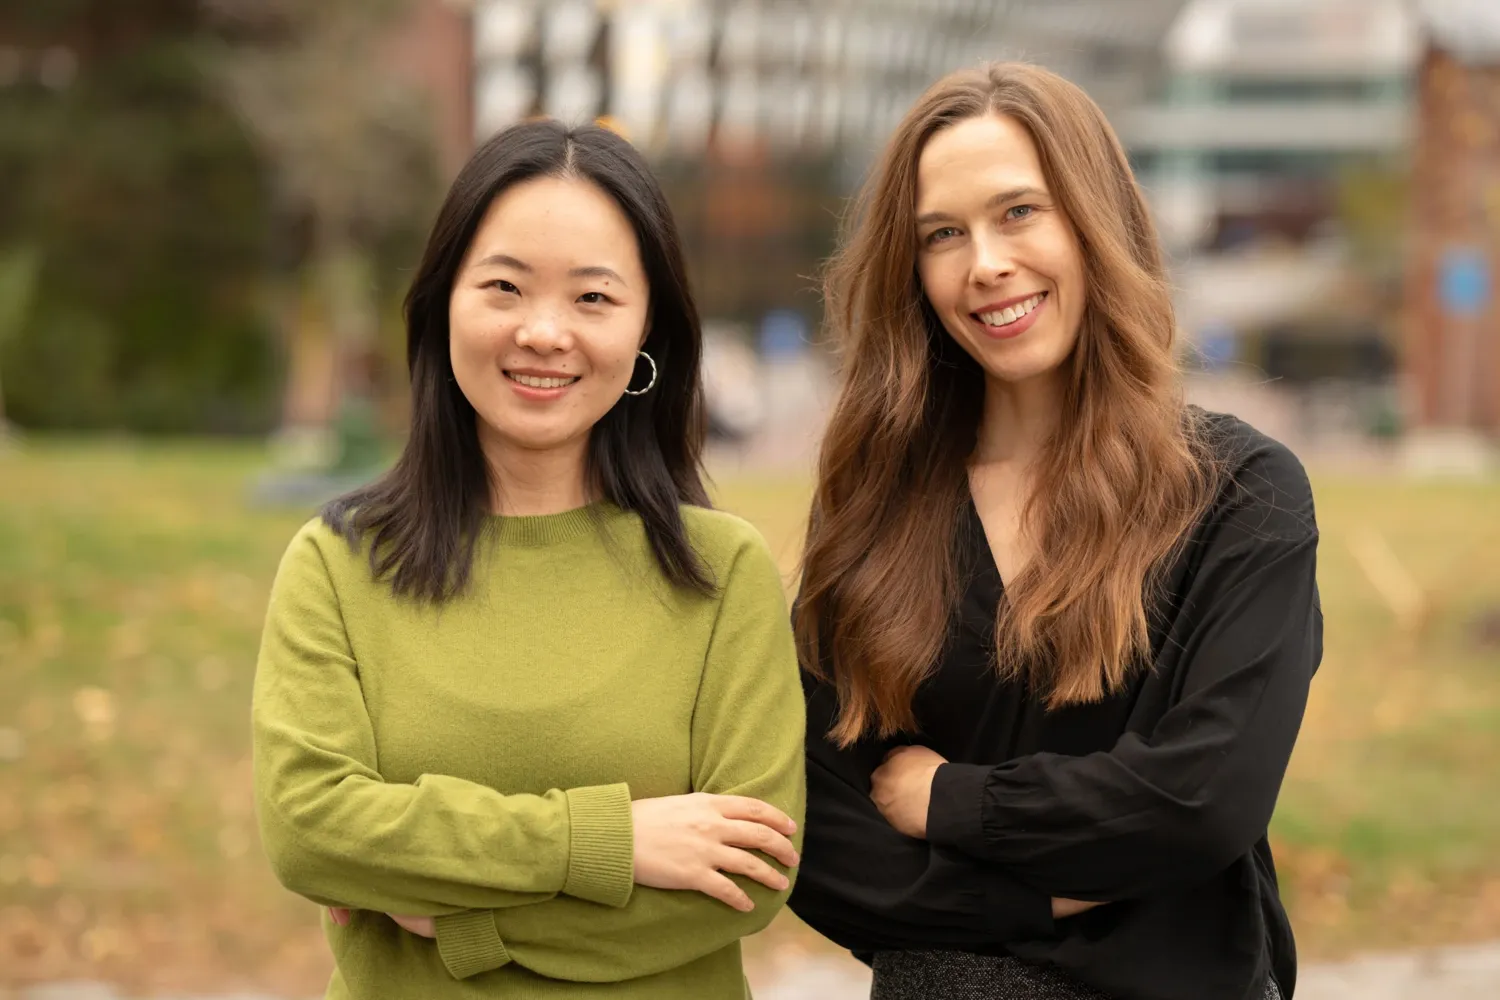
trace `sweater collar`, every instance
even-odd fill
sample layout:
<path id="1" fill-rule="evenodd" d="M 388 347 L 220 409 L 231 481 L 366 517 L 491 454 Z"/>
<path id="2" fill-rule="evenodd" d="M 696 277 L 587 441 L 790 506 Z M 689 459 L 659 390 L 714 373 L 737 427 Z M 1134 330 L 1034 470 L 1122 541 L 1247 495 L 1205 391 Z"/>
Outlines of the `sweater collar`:
<path id="1" fill-rule="evenodd" d="M 501 544 L 528 547 L 542 547 L 566 542 L 585 537 L 625 515 L 625 511 L 609 501 L 598 501 L 578 508 L 553 514 L 516 516 L 490 515 L 488 522 Z"/>

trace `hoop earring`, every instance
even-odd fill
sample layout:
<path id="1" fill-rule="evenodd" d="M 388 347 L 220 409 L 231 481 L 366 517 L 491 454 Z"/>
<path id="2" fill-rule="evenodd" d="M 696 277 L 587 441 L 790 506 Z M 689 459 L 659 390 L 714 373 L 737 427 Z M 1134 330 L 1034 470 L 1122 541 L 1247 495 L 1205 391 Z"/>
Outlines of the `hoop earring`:
<path id="1" fill-rule="evenodd" d="M 648 362 L 651 368 L 651 378 L 649 383 L 643 388 L 639 390 L 632 390 L 627 387 L 624 391 L 626 395 L 637 396 L 644 395 L 652 389 L 657 381 L 658 371 L 656 364 L 650 355 L 642 349 L 637 355 L 645 358 Z"/>

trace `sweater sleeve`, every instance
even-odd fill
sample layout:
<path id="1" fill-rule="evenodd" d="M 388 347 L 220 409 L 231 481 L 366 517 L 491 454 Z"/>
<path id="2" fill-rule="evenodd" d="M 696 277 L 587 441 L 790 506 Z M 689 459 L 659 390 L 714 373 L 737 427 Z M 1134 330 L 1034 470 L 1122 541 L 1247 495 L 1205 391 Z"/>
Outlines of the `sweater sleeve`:
<path id="1" fill-rule="evenodd" d="M 623 783 L 513 796 L 452 776 L 424 775 L 412 784 L 387 783 L 379 772 L 372 725 L 365 706 L 359 672 L 346 634 L 337 589 L 319 542 L 330 535 L 311 525 L 295 537 L 280 566 L 273 588 L 257 667 L 252 706 L 253 752 L 257 812 L 263 845 L 274 872 L 287 888 L 316 902 L 392 913 L 433 913 L 476 907 L 506 907 L 538 902 L 562 893 L 614 907 L 626 905 L 632 888 L 632 830 L 628 788 Z"/>
<path id="2" fill-rule="evenodd" d="M 872 739 L 841 749 L 824 737 L 838 711 L 833 687 L 804 674 L 808 712 L 808 830 L 801 875 L 789 905 L 802 920 L 834 942 L 858 954 L 880 950 L 922 948 L 981 950 L 1000 942 L 1048 937 L 1054 932 L 1050 895 L 1025 885 L 1005 871 L 955 850 L 904 836 L 888 824 L 870 797 L 870 776 L 890 747 Z"/>
<path id="3" fill-rule="evenodd" d="M 754 797 L 781 809 L 799 825 L 793 840 L 800 850 L 805 803 L 804 716 L 796 659 L 779 572 L 762 538 L 747 533 L 721 583 L 720 605 L 706 654 L 692 722 L 691 746 L 693 791 Z M 470 951 L 485 958 L 462 966 L 449 962 L 450 973 L 468 975 L 512 961 L 548 978 L 590 982 L 619 981 L 667 971 L 712 953 L 764 928 L 783 905 L 790 890 L 778 892 L 742 876 L 730 875 L 755 904 L 746 914 L 702 893 L 637 886 L 627 906 L 614 911 L 564 898 L 528 907 L 456 915 L 437 920 L 439 952 L 461 937 L 484 941 Z M 793 878 L 796 874 L 766 855 L 772 867 Z"/>
<path id="4" fill-rule="evenodd" d="M 998 766 L 944 764 L 935 776 L 927 832 L 932 842 L 1008 868 L 1053 895 L 1105 901 L 1133 898 L 1217 875 L 1265 835 L 1304 712 L 1310 681 L 1321 657 L 1322 621 L 1315 579 L 1317 537 L 1308 482 L 1294 456 L 1277 445 L 1241 471 L 1235 480 L 1239 499 L 1221 509 L 1201 543 L 1206 548 L 1167 640 L 1180 657 L 1181 691 L 1176 701 L 1150 732 L 1125 734 L 1110 751 L 1078 757 L 1039 752 Z"/>

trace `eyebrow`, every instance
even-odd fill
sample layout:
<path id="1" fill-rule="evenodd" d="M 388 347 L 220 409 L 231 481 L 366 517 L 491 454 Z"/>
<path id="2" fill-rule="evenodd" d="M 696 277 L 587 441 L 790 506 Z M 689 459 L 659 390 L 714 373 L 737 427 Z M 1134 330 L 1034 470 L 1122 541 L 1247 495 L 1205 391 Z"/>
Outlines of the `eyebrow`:
<path id="1" fill-rule="evenodd" d="M 574 267 L 568 272 L 570 277 L 612 279 L 628 287 L 628 283 L 622 276 L 612 269 L 601 265 Z M 524 261 L 506 254 L 490 254 L 476 263 L 474 267 L 505 266 L 526 273 L 534 273 L 535 269 Z"/>
<path id="2" fill-rule="evenodd" d="M 985 202 L 985 209 L 992 209 L 1001 204 L 1024 197 L 1033 196 L 1046 196 L 1046 192 L 1039 188 L 1031 186 L 1022 186 L 999 192 Z M 954 221 L 954 217 L 942 212 L 928 212 L 917 217 L 916 224 L 920 226 L 942 221 Z"/>

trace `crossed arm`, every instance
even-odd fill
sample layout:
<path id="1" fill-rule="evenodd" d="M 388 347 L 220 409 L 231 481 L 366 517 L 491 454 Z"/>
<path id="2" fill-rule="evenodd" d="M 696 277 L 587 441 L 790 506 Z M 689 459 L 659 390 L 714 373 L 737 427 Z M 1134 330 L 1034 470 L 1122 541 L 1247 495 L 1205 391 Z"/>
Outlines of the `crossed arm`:
<path id="1" fill-rule="evenodd" d="M 741 910 L 701 892 L 637 885 L 636 814 L 626 783 L 513 795 L 450 776 L 427 774 L 411 785 L 385 782 L 376 767 L 375 739 L 332 582 L 317 547 L 303 537 L 288 551 L 273 591 L 256 679 L 253 713 L 258 810 L 263 842 L 275 873 L 289 889 L 326 906 L 435 918 L 439 950 L 452 975 L 471 976 L 513 961 L 546 976 L 591 981 L 626 979 L 670 969 L 725 946 L 767 924 L 790 891 L 789 866 L 769 858 L 754 861 L 777 889 L 742 875 L 707 871 L 754 908 Z M 802 700 L 779 574 L 764 544 L 744 544 L 721 579 L 720 606 L 703 669 L 691 730 L 692 782 L 697 791 L 766 803 L 765 824 L 801 820 L 805 798 Z M 717 847 L 734 845 L 728 825 L 686 826 Z M 724 825 L 745 821 L 720 815 Z"/>
<path id="2" fill-rule="evenodd" d="M 970 949 L 1053 935 L 1054 921 L 1092 903 L 1138 898 L 1218 874 L 1265 834 L 1301 720 L 1310 682 L 1321 655 L 1321 617 L 1315 584 L 1317 532 L 1297 507 L 1248 504 L 1228 515 L 1211 540 L 1211 553 L 1185 595 L 1193 619 L 1168 637 L 1179 646 L 1182 687 L 1173 705 L 1148 733 L 1127 733 L 1108 751 L 1077 757 L 1040 752 L 997 765 L 947 763 L 927 748 L 839 750 L 816 734 L 809 737 L 809 827 L 802 878 L 790 904 L 809 924 L 855 952 L 918 946 Z M 814 730 L 828 717 L 831 692 L 813 685 L 808 694 Z"/>

